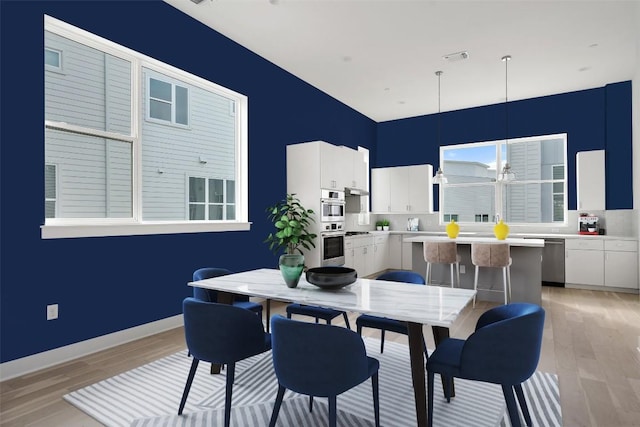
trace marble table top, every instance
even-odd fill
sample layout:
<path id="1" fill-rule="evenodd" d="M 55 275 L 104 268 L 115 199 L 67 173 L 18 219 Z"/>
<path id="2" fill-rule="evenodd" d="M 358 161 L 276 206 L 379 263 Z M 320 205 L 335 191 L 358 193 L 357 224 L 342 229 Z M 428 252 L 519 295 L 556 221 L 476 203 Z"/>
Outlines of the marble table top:
<path id="1" fill-rule="evenodd" d="M 544 239 L 524 238 L 507 238 L 503 240 L 499 240 L 494 237 L 468 237 L 459 235 L 455 240 L 445 236 L 432 236 L 425 235 L 421 236 L 418 236 L 406 238 L 402 241 L 412 243 L 433 242 L 454 241 L 458 244 L 487 243 L 509 243 L 510 246 L 531 247 L 544 247 Z"/>
<path id="2" fill-rule="evenodd" d="M 252 296 L 318 306 L 352 312 L 365 313 L 405 321 L 445 327 L 450 327 L 459 314 L 475 295 L 475 290 L 432 286 L 428 286 L 359 278 L 352 284 L 338 290 L 324 290 L 307 282 L 303 273 L 297 288 L 290 288 L 286 286 L 279 270 L 275 269 L 258 269 L 189 283 L 189 285 L 221 291 Z"/>

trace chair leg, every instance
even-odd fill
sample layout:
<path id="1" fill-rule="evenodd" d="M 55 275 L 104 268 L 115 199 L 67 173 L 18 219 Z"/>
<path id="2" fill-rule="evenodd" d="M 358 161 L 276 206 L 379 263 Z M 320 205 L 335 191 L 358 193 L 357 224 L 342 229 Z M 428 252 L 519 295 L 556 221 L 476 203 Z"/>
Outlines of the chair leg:
<path id="1" fill-rule="evenodd" d="M 329 426 L 332 427 L 337 427 L 337 398 L 336 394 L 328 397 L 329 409 Z"/>
<path id="2" fill-rule="evenodd" d="M 519 414 L 517 405 L 513 393 L 512 386 L 508 385 L 502 385 L 503 392 L 505 399 L 512 427 L 521 427 L 521 422 Z"/>
<path id="3" fill-rule="evenodd" d="M 456 266 L 457 280 L 457 286 L 460 287 L 461 287 L 460 276 L 460 267 L 459 262 L 456 262 Z"/>
<path id="4" fill-rule="evenodd" d="M 232 396 L 232 389 L 234 381 L 235 373 L 235 362 L 233 362 L 228 364 L 227 370 L 226 385 L 225 408 L 225 414 L 224 423 L 225 427 L 229 427 L 230 423 L 230 416 Z"/>
<path id="5" fill-rule="evenodd" d="M 378 371 L 372 375 L 371 379 L 372 383 L 373 398 L 374 408 L 374 412 L 375 426 L 378 427 L 380 426 L 379 407 L 379 390 L 378 375 Z"/>
<path id="6" fill-rule="evenodd" d="M 270 299 L 266 299 L 266 332 L 269 333 L 270 331 L 270 307 L 271 309 Z"/>
<path id="7" fill-rule="evenodd" d="M 441 376 L 444 380 L 443 384 L 444 392 L 445 397 L 447 401 L 447 403 L 450 403 L 452 394 L 451 391 L 452 378 L 448 376 L 441 374 Z"/>
<path id="8" fill-rule="evenodd" d="M 380 353 L 382 354 L 384 350 L 385 331 L 384 329 L 383 329 L 381 329 L 381 342 Z"/>
<path id="9" fill-rule="evenodd" d="M 479 268 L 476 264 L 475 268 L 474 283 L 474 289 L 476 292 L 477 295 L 478 278 Z M 476 300 L 476 295 L 474 295 L 473 300 L 473 308 L 475 308 Z"/>
<path id="10" fill-rule="evenodd" d="M 284 394 L 286 390 L 285 387 L 279 384 L 276 400 L 274 404 L 272 415 L 270 420 L 269 427 L 275 427 L 279 412 L 283 399 Z"/>
<path id="11" fill-rule="evenodd" d="M 312 412 L 313 408 L 313 403 L 314 399 L 313 395 L 309 395 L 309 412 Z"/>
<path id="12" fill-rule="evenodd" d="M 343 315 L 347 329 L 351 330 L 349 320 L 346 312 L 343 312 Z"/>
<path id="13" fill-rule="evenodd" d="M 526 400 L 523 391 L 521 383 L 513 386 L 522 412 L 527 426 L 533 426 Z"/>
<path id="14" fill-rule="evenodd" d="M 361 336 L 362 327 L 361 325 L 357 325 L 357 333 Z"/>
<path id="15" fill-rule="evenodd" d="M 193 358 L 191 366 L 185 386 L 180 404 L 178 414 L 180 416 L 183 412 L 184 407 L 186 403 L 187 398 L 199 363 L 199 359 Z"/>
<path id="16" fill-rule="evenodd" d="M 434 372 L 427 370 L 427 392 L 428 396 L 427 419 L 427 427 L 433 427 L 433 403 L 434 381 Z"/>

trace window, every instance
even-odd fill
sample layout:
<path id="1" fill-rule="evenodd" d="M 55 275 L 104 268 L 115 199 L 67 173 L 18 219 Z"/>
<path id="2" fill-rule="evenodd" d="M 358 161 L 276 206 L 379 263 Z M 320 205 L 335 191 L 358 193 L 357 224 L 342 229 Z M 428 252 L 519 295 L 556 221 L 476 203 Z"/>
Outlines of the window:
<path id="1" fill-rule="evenodd" d="M 440 149 L 442 167 L 448 179 L 448 183 L 441 185 L 440 200 L 441 212 L 451 211 L 458 212 L 461 222 L 486 222 L 500 218 L 511 224 L 551 224 L 564 223 L 567 217 L 566 190 L 566 133 L 542 136 L 445 146 Z M 497 174 L 508 161 L 516 175 L 515 181 L 505 183 L 497 181 Z M 448 222 L 448 215 L 442 214 L 442 222 Z"/>
<path id="2" fill-rule="evenodd" d="M 458 222 L 458 214 L 444 214 L 443 217 L 443 221 L 446 222 L 454 221 Z"/>
<path id="3" fill-rule="evenodd" d="M 158 120 L 158 121 L 187 126 L 189 122 L 188 118 L 189 114 L 189 97 L 188 88 L 181 86 L 155 78 L 150 77 L 148 83 L 148 118 Z"/>
<path id="4" fill-rule="evenodd" d="M 45 164 L 45 218 L 56 218 L 56 208 L 57 180 L 56 166 L 51 164 Z"/>
<path id="5" fill-rule="evenodd" d="M 189 220 L 235 220 L 235 185 L 233 181 L 220 179 L 210 179 L 198 177 L 189 177 Z"/>
<path id="6" fill-rule="evenodd" d="M 62 53 L 61 51 L 49 48 L 45 48 L 44 61 L 46 69 L 52 71 L 62 71 Z"/>
<path id="7" fill-rule="evenodd" d="M 212 231 L 245 230 L 249 228 L 247 202 L 247 97 L 47 16 L 45 23 L 45 211 L 43 238 Z M 61 62 L 63 50 L 66 64 L 65 73 L 53 72 L 49 66 Z"/>
<path id="8" fill-rule="evenodd" d="M 487 214 L 476 214 L 475 217 L 475 222 L 488 222 L 489 220 L 489 215 Z"/>

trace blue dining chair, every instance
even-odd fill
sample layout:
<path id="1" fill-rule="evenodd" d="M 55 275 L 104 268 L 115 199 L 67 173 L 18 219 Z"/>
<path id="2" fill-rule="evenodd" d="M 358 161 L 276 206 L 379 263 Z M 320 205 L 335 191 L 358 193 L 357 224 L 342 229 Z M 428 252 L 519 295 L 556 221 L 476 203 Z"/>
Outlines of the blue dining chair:
<path id="1" fill-rule="evenodd" d="M 296 321 L 278 315 L 271 318 L 273 364 L 278 383 L 278 391 L 269 426 L 275 426 L 286 389 L 310 396 L 310 412 L 313 407 L 313 397 L 327 397 L 329 405 L 329 426 L 335 427 L 337 422 L 337 396 L 371 378 L 372 385 L 375 425 L 379 427 L 379 395 L 378 380 L 379 360 L 367 356 L 363 339 L 352 331 L 338 326 Z"/>
<path id="2" fill-rule="evenodd" d="M 427 360 L 428 411 L 428 427 L 433 426 L 433 404 L 434 374 L 439 373 L 443 379 L 445 397 L 449 403 L 451 396 L 450 385 L 454 377 L 472 380 L 501 384 L 512 427 L 521 427 L 521 421 L 513 392 L 514 390 L 527 426 L 532 426 L 531 418 L 522 389 L 522 383 L 529 379 L 534 373 L 539 361 L 544 326 L 545 312 L 539 305 L 527 303 L 512 303 L 493 308 L 482 314 L 477 322 L 475 331 L 465 340 L 453 338 L 447 338 L 439 344 Z"/>
<path id="3" fill-rule="evenodd" d="M 343 311 L 315 306 L 294 303 L 287 305 L 286 310 L 287 317 L 291 319 L 293 314 L 315 317 L 315 323 L 319 323 L 319 319 L 325 320 L 327 324 L 331 324 L 331 322 L 335 317 L 343 316 L 347 329 L 350 329 L 350 325 L 347 313 Z"/>
<path id="4" fill-rule="evenodd" d="M 226 275 L 233 273 L 230 270 L 222 268 L 208 267 L 196 269 L 193 274 L 193 281 L 197 281 Z M 245 295 L 235 295 L 233 305 L 242 308 L 249 310 L 257 314 L 262 319 L 263 308 L 262 304 L 250 301 L 249 297 Z M 217 297 L 217 291 L 209 289 L 197 287 L 193 287 L 193 297 L 200 300 L 210 302 L 218 302 Z"/>
<path id="5" fill-rule="evenodd" d="M 393 319 L 365 314 L 362 314 L 356 319 L 357 333 L 361 335 L 363 327 L 378 329 L 381 331 L 381 336 L 380 353 L 382 354 L 384 350 L 385 331 L 390 331 L 401 334 L 408 335 L 408 331 L 406 322 Z M 379 275 L 375 280 L 382 280 L 409 283 L 421 285 L 425 284 L 424 278 L 418 273 L 411 271 L 391 271 Z M 424 352 L 427 352 L 423 337 Z"/>
<path id="6" fill-rule="evenodd" d="M 187 346 L 193 359 L 177 414 L 182 414 L 199 362 L 203 361 L 227 365 L 226 377 L 225 418 L 224 426 L 229 427 L 232 396 L 232 387 L 234 382 L 236 362 L 267 351 L 271 349 L 271 334 L 265 333 L 262 321 L 250 311 L 232 305 L 206 302 L 188 296 L 183 302 L 184 329 Z"/>

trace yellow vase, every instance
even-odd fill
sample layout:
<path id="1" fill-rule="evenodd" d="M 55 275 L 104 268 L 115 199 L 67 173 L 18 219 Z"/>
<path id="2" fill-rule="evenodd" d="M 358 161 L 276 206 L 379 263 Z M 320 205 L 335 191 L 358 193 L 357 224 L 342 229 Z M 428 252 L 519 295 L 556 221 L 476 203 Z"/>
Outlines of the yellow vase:
<path id="1" fill-rule="evenodd" d="M 494 231 L 495 237 L 499 240 L 505 240 L 507 237 L 509 233 L 509 226 L 501 219 L 494 227 Z"/>
<path id="2" fill-rule="evenodd" d="M 449 238 L 455 239 L 458 235 L 460 226 L 453 220 L 451 220 L 451 221 L 446 227 L 446 232 Z"/>

